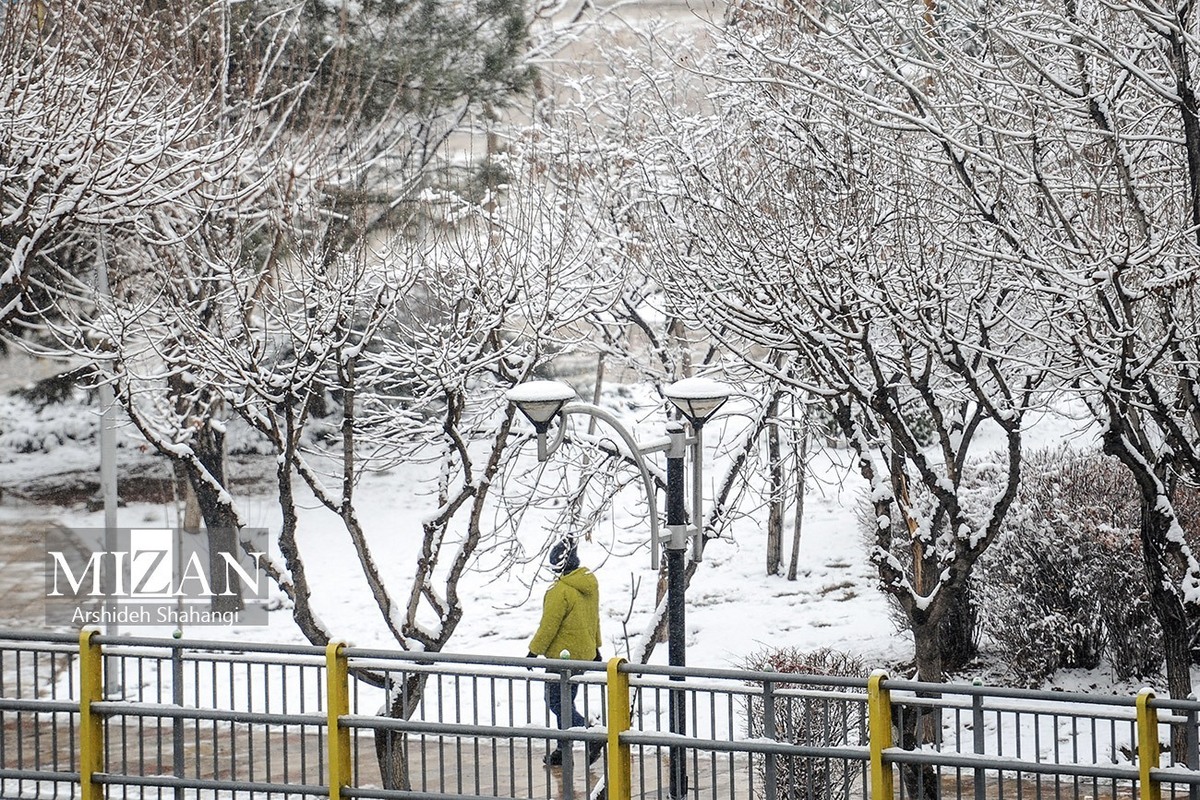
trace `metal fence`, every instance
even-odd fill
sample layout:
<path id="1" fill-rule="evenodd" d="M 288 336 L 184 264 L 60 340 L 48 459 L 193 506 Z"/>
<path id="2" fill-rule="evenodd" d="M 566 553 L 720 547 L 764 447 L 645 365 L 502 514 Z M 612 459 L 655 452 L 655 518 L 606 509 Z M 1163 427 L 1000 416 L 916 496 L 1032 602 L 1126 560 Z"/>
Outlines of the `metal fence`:
<path id="1" fill-rule="evenodd" d="M 336 644 L 323 648 L 104 636 L 89 630 L 77 637 L 0 631 L 0 798 L 414 798 L 488 797 L 577 799 L 687 796 L 693 800 L 932 800 L 936 798 L 1183 798 L 1200 800 L 1199 702 L 1157 698 L 1148 690 L 1134 697 L 1039 692 L 979 686 L 922 684 L 885 677 L 837 678 L 780 673 L 562 661 L 497 658 L 373 650 Z M 547 691 L 569 704 L 573 692 L 586 725 L 564 730 L 547 709 Z M 686 736 L 669 732 L 671 696 L 683 700 L 688 724 Z M 542 763 L 557 748 L 562 764 Z"/>

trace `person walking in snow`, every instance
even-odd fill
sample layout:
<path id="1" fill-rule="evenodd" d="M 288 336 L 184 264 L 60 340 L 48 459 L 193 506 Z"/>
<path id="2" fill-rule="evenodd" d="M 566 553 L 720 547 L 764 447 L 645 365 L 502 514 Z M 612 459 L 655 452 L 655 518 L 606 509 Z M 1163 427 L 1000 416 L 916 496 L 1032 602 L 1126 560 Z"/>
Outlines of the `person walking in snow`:
<path id="1" fill-rule="evenodd" d="M 528 657 L 546 656 L 559 659 L 565 651 L 571 659 L 601 661 L 600 650 L 599 590 L 597 578 L 586 568 L 581 567 L 574 543 L 560 542 L 550 550 L 549 567 L 558 577 L 545 593 L 540 624 L 529 645 Z M 546 705 L 559 721 L 560 729 L 564 712 L 560 687 L 557 682 L 546 682 Z M 583 727 L 586 721 L 574 706 L 579 685 L 572 683 L 570 687 L 570 727 Z M 598 758 L 604 746 L 598 742 L 588 742 L 587 754 L 589 765 Z M 544 762 L 551 765 L 562 764 L 562 751 L 557 748 L 545 757 Z"/>

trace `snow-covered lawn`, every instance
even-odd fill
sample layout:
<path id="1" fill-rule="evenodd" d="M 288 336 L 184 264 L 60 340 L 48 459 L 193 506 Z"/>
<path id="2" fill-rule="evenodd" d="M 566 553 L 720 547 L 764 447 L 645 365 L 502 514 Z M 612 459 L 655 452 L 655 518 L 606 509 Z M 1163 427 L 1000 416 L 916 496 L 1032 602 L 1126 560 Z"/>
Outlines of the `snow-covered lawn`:
<path id="1" fill-rule="evenodd" d="M 687 593 L 687 662 L 693 666 L 732 667 L 766 647 L 832 648 L 855 655 L 869 667 L 886 667 L 901 676 L 913 654 L 908 636 L 896 630 L 888 604 L 879 588 L 854 516 L 864 487 L 846 451 L 834 448 L 817 451 L 810 472 L 797 580 L 765 575 L 765 535 L 759 514 L 738 519 L 725 537 L 711 543 Z M 448 650 L 458 653 L 523 656 L 541 611 L 541 593 L 549 583 L 539 557 L 547 537 L 544 511 L 530 509 L 517 532 L 529 560 L 514 563 L 503 555 L 509 548 L 483 547 L 461 589 L 467 610 Z M 579 554 L 600 579 L 605 655 L 626 654 L 629 639 L 645 634 L 656 600 L 657 574 L 650 565 L 643 504 L 630 489 Z M 360 566 L 339 523 L 315 505 L 302 511 L 300 542 L 320 616 L 337 635 L 358 646 L 395 647 L 366 588 Z M 362 520 L 381 570 L 398 598 L 406 598 L 424 518 L 430 511 L 428 466 L 409 465 L 366 477 L 358 488 Z M 36 415 L 7 400 L 2 410 L 9 428 L 57 441 L 31 454 L 5 449 L 0 464 L 0 485 L 19 488 L 22 482 L 98 464 L 98 452 L 88 433 L 97 420 L 94 409 L 68 406 Z M 189 637 L 302 643 L 286 607 L 271 613 L 271 624 L 262 627 L 196 628 L 185 632 Z M 0 520 L 42 519 L 75 528 L 103 528 L 103 512 L 14 502 L 0 503 Z M 180 513 L 174 504 L 129 503 L 118 511 L 121 527 L 174 526 Z M 239 498 L 247 520 L 277 533 L 279 511 L 271 495 L 260 492 Z M 1059 688 L 1130 690 L 1131 686 L 1113 687 L 1103 668 L 1094 671 L 1061 673 L 1053 682 Z M 167 470 L 129 439 L 119 452 L 120 469 Z M 1030 433 L 1035 445 L 1073 435 L 1070 419 L 1047 417 Z M 987 655 L 962 680 L 981 675 L 993 684 L 1003 674 Z M 630 419 L 640 440 L 655 434 L 636 413 Z M 170 636 L 172 628 L 130 628 L 138 634 Z M 667 648 L 659 645 L 651 661 L 665 664 Z M 53 434 L 63 429 L 78 433 L 76 439 Z M 262 458 L 258 468 L 270 471 L 269 459 Z M 533 443 L 526 447 L 532 464 Z"/>

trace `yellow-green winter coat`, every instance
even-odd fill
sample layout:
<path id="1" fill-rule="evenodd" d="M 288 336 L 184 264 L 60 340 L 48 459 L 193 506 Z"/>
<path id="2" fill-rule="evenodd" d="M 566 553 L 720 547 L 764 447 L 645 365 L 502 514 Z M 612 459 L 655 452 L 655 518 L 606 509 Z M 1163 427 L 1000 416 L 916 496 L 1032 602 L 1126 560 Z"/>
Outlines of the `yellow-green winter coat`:
<path id="1" fill-rule="evenodd" d="M 571 659 L 594 660 L 601 644 L 598 581 L 588 569 L 582 567 L 559 577 L 547 590 L 544 597 L 542 618 L 538 629 L 529 645 L 529 652 L 558 659 L 565 649 Z"/>

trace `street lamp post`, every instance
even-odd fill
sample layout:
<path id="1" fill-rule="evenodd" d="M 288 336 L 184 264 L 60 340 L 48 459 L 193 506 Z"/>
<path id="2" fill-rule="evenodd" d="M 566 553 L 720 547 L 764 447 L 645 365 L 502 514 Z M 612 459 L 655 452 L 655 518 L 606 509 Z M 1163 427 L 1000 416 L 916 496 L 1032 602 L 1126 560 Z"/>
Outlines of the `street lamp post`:
<path id="1" fill-rule="evenodd" d="M 677 421 L 668 424 L 668 434 L 671 444 L 667 452 L 667 559 L 668 658 L 669 666 L 686 667 L 685 584 L 685 563 L 687 519 L 684 466 L 685 440 L 683 425 Z M 685 751 L 680 747 L 671 747 L 669 763 L 669 799 L 676 800 L 686 797 L 688 786 Z M 673 734 L 686 734 L 686 701 L 683 689 L 672 689 L 669 693 L 669 727 Z M 671 681 L 683 680 L 681 676 L 672 675 Z"/>
<path id="2" fill-rule="evenodd" d="M 665 439 L 640 445 L 618 418 L 597 405 L 576 401 L 576 392 L 564 383 L 555 381 L 532 381 L 514 387 L 505 396 L 533 423 L 537 436 L 539 461 L 546 461 L 564 440 L 566 416 L 580 413 L 606 422 L 621 438 L 631 459 L 638 465 L 646 492 L 650 518 L 652 567 L 658 570 L 660 541 L 656 488 L 645 456 L 665 450 L 667 467 L 666 527 L 668 640 L 668 661 L 671 666 L 686 666 L 685 589 L 685 555 L 689 537 L 693 543 L 694 559 L 700 560 L 702 551 L 703 519 L 702 426 L 732 394 L 728 385 L 706 378 L 687 378 L 665 387 L 664 394 L 681 411 L 690 428 L 691 436 L 681 422 L 669 422 Z M 682 800 L 689 789 L 683 748 L 671 747 L 669 793 L 671 800 Z M 683 689 L 670 691 L 669 723 L 672 734 L 686 734 L 686 706 Z M 689 445 L 693 453 L 691 527 L 687 508 L 685 460 Z M 554 440 L 549 441 L 549 431 L 555 419 L 560 421 Z"/>

